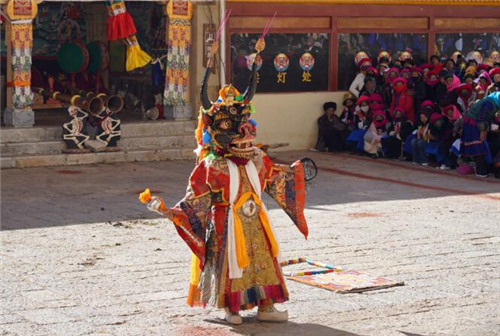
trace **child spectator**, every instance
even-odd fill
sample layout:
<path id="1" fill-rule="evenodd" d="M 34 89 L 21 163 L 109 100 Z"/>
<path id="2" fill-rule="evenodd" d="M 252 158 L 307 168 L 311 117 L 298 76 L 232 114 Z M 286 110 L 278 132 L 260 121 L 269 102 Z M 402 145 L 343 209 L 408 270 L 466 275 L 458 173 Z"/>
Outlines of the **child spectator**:
<path id="1" fill-rule="evenodd" d="M 369 127 L 364 137 L 364 149 L 371 157 L 376 158 L 382 155 L 382 145 L 381 141 L 383 137 L 387 135 L 390 124 L 387 119 L 385 112 L 381 110 L 373 111 L 373 121 Z"/>

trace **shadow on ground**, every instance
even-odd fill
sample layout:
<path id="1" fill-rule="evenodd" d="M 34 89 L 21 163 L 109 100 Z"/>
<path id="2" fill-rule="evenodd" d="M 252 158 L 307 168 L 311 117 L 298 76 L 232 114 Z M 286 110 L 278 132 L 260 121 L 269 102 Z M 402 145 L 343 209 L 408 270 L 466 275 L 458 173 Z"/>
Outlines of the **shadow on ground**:
<path id="1" fill-rule="evenodd" d="M 309 336 L 360 336 L 357 334 L 341 330 L 328 327 L 323 325 L 311 323 L 297 323 L 289 321 L 285 323 L 266 323 L 258 322 L 255 317 L 243 317 L 243 324 L 239 326 L 231 326 L 231 334 L 250 336 L 273 336 L 277 335 L 298 336 L 308 335 Z M 205 322 L 227 326 L 226 322 L 222 320 L 212 320 L 206 319 Z"/>
<path id="2" fill-rule="evenodd" d="M 159 218 L 156 214 L 150 212 L 137 199 L 138 194 L 146 188 L 151 188 L 154 194 L 160 194 L 166 201 L 167 205 L 172 206 L 184 196 L 188 178 L 194 166 L 194 161 L 178 161 L 170 162 L 130 163 L 65 167 L 53 167 L 1 170 L 1 230 L 9 230 L 142 219 Z M 278 160 L 290 163 L 300 157 L 311 155 L 321 169 L 317 177 L 311 184 L 307 196 L 306 209 L 332 211 L 330 205 L 367 202 L 381 202 L 395 200 L 422 199 L 459 195 L 467 195 L 483 198 L 485 202 L 500 201 L 500 196 L 487 194 L 500 192 L 500 182 L 494 179 L 482 180 L 463 178 L 455 174 L 441 173 L 428 169 L 414 169 L 411 164 L 394 163 L 390 161 L 353 158 L 348 155 L 337 155 L 309 152 L 283 152 L 276 155 Z M 277 208 L 272 200 L 265 198 L 264 200 L 270 209 Z"/>

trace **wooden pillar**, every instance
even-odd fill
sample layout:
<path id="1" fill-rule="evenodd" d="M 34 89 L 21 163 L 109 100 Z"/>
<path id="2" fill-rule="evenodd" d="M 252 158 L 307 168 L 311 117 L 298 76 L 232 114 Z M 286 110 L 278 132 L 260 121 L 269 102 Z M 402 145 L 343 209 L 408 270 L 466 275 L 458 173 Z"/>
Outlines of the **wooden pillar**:
<path id="1" fill-rule="evenodd" d="M 10 0 L 6 7 L 6 12 L 11 22 L 6 27 L 7 60 L 6 64 L 7 70 L 7 109 L 4 115 L 4 121 L 7 126 L 24 127 L 30 127 L 34 125 L 34 112 L 31 107 L 33 100 L 33 94 L 31 90 L 31 76 L 32 54 L 33 42 L 32 21 L 35 17 L 37 12 L 37 3 L 33 0 Z"/>

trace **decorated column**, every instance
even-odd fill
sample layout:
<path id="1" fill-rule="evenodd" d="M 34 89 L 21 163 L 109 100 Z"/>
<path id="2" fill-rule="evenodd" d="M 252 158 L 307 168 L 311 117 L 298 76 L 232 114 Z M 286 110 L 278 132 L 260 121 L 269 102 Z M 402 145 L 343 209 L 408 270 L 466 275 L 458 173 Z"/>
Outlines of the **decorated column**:
<path id="1" fill-rule="evenodd" d="M 34 125 L 34 112 L 31 107 L 33 102 L 33 94 L 31 90 L 31 72 L 33 40 L 32 21 L 35 17 L 37 12 L 37 5 L 35 1 L 29 0 L 11 0 L 7 5 L 6 11 L 10 21 L 6 28 L 7 60 L 7 109 L 4 115 L 4 121 L 7 126 L 26 127 L 30 127 Z"/>
<path id="2" fill-rule="evenodd" d="M 190 119 L 192 116 L 192 108 L 188 105 L 189 99 L 189 56 L 191 44 L 191 22 L 193 7 L 191 1 L 183 0 L 170 0 L 166 9 L 170 22 L 168 30 L 168 59 L 166 73 L 166 80 L 164 96 L 164 103 L 167 108 L 167 117 L 178 119 Z"/>

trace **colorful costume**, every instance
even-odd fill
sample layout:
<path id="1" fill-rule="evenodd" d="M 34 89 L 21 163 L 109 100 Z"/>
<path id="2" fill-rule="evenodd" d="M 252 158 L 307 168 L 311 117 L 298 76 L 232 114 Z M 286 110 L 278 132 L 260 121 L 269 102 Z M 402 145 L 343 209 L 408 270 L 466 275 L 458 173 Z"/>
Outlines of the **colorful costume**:
<path id="1" fill-rule="evenodd" d="M 186 196 L 171 210 L 161 205 L 162 212 L 175 223 L 178 234 L 185 240 L 193 253 L 188 301 L 190 305 L 212 305 L 218 308 L 225 308 L 232 313 L 258 306 L 271 306 L 288 300 L 288 294 L 277 258 L 280 251 L 274 228 L 268 217 L 267 211 L 261 197 L 262 192 L 268 193 L 286 212 L 301 232 L 307 238 L 308 228 L 303 214 L 305 199 L 305 184 L 304 167 L 300 160 L 289 166 L 274 164 L 264 152 L 253 146 L 256 128 L 254 122 L 250 118 L 253 108 L 251 101 L 257 86 L 257 70 L 254 62 L 250 84 L 244 94 L 240 94 L 233 86 L 227 85 L 221 89 L 219 99 L 212 104 L 207 95 L 207 84 L 210 68 L 206 71 L 201 90 L 202 105 L 196 137 L 199 145 L 198 151 L 199 160 L 190 177 Z"/>

